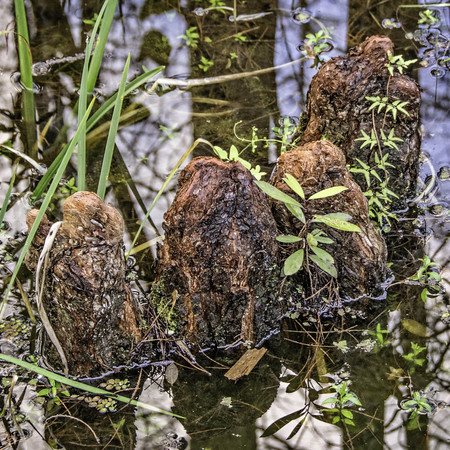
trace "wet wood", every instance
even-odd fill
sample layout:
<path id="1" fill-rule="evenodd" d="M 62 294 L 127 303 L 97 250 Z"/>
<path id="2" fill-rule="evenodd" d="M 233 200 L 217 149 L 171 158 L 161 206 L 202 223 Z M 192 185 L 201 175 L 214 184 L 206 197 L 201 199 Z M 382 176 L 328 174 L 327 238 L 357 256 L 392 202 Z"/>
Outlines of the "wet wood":
<path id="1" fill-rule="evenodd" d="M 135 302 L 126 278 L 126 265 L 123 240 L 123 219 L 114 207 L 103 202 L 96 194 L 89 192 L 78 192 L 69 197 L 65 202 L 63 208 L 63 221 L 50 251 L 48 264 L 45 270 L 44 294 L 42 300 L 50 322 L 68 361 L 70 374 L 91 376 L 109 370 L 114 367 L 127 363 L 129 354 L 141 337 L 140 325 Z M 38 256 L 51 224 L 45 217 L 41 224 L 26 259 L 27 266 L 32 270 L 36 269 Z M 51 365 L 59 366 L 59 359 L 51 343 L 46 342 L 46 355 Z M 27 224 L 30 229 L 37 214 L 35 209 L 27 214 Z"/>
<path id="2" fill-rule="evenodd" d="M 406 196 L 413 193 L 416 185 L 418 156 L 420 151 L 421 137 L 419 132 L 420 92 L 418 85 L 410 78 L 395 71 L 394 76 L 390 76 L 386 65 L 389 61 L 388 51 L 394 53 L 394 46 L 390 39 L 384 36 L 372 36 L 344 56 L 335 58 L 324 64 L 313 78 L 308 93 L 306 114 L 303 119 L 301 144 L 326 139 L 340 147 L 346 156 L 347 163 L 357 166 L 356 157 L 373 167 L 375 152 L 380 151 L 376 148 L 372 149 L 368 145 L 361 149 L 362 142 L 355 140 L 362 137 L 361 130 L 370 136 L 373 125 L 380 136 L 382 129 L 387 137 L 393 128 L 396 136 L 404 141 L 397 143 L 399 149 L 389 149 L 389 161 L 394 167 L 388 167 L 390 189 L 402 198 L 396 205 L 404 203 Z M 399 112 L 395 121 L 391 113 L 385 114 L 385 110 L 379 113 L 369 109 L 372 103 L 365 98 L 369 97 L 389 97 L 389 103 L 397 100 L 410 102 L 404 107 L 410 116 Z M 363 176 L 356 180 L 365 187 Z"/>
<path id="3" fill-rule="evenodd" d="M 258 349 L 250 349 L 245 353 L 241 357 L 225 374 L 224 376 L 230 380 L 235 381 L 245 376 L 249 375 L 267 351 L 267 349 L 263 348 Z"/>
<path id="4" fill-rule="evenodd" d="M 279 286 L 278 249 L 276 241 L 277 229 L 264 195 L 256 185 L 250 173 L 238 162 L 225 163 L 215 158 L 196 158 L 181 172 L 176 197 L 164 217 L 165 241 L 159 251 L 156 283 L 153 288 L 152 297 L 162 317 L 166 317 L 176 334 L 185 338 L 197 349 L 213 345 L 223 346 L 248 340 L 256 344 L 278 329 L 281 310 L 277 295 Z"/>
<path id="5" fill-rule="evenodd" d="M 347 169 L 345 157 L 341 150 L 327 141 L 316 141 L 283 154 L 279 159 L 271 180 L 272 184 L 282 191 L 294 197 L 295 195 L 282 179 L 289 173 L 296 178 L 304 190 L 306 198 L 323 189 L 339 186 L 346 186 L 347 190 L 335 196 L 308 201 L 305 206 L 305 217 L 308 222 L 315 216 L 338 212 L 349 214 L 352 218 L 351 222 L 361 227 L 361 233 L 337 230 L 324 225 L 310 224 L 310 231 L 315 227 L 319 227 L 335 242 L 331 244 L 322 244 L 322 247 L 334 257 L 338 274 L 336 284 L 331 276 L 322 271 L 313 263 L 309 264 L 309 270 L 315 275 L 311 278 L 304 270 L 297 278 L 304 287 L 309 286 L 305 293 L 306 297 L 312 295 L 328 285 L 330 293 L 339 289 L 340 296 L 354 298 L 368 294 L 385 279 L 387 250 L 383 239 L 370 220 L 367 200 Z M 272 211 L 282 234 L 300 235 L 304 226 L 287 209 L 281 202 L 270 200 Z M 327 297 L 325 291 L 321 291 L 320 297 Z M 287 250 L 292 253 L 292 247 Z"/>

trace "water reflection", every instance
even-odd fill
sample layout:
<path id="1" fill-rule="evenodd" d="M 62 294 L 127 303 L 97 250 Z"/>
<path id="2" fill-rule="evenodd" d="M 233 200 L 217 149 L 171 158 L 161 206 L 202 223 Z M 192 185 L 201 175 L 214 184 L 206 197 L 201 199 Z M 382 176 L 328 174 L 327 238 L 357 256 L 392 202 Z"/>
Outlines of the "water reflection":
<path id="1" fill-rule="evenodd" d="M 355 445 L 392 446 L 402 445 L 417 448 L 428 432 L 430 446 L 447 445 L 448 411 L 435 407 L 423 432 L 407 430 L 407 417 L 399 407 L 411 397 L 411 390 L 427 392 L 433 387 L 436 404 L 450 401 L 445 391 L 448 381 L 444 361 L 448 356 L 448 331 L 441 317 L 449 298 L 445 295 L 429 298 L 426 304 L 420 302 L 420 288 L 390 290 L 388 303 L 392 310 L 381 322 L 382 330 L 389 331 L 391 343 L 367 354 L 358 344 L 364 343 L 373 351 L 377 344 L 376 338 L 346 330 L 322 347 L 318 346 L 325 355 L 325 370 L 318 370 L 320 359 L 303 354 L 300 348 L 317 344 L 298 339 L 289 356 L 273 360 L 249 378 L 234 386 L 220 375 L 211 378 L 195 373 L 183 373 L 172 388 L 147 381 L 141 394 L 141 400 L 186 415 L 187 421 L 178 421 L 162 416 L 128 417 L 132 445 L 138 448 L 156 448 L 189 439 L 192 446 L 221 446 L 271 448 L 341 448 L 348 444 L 348 437 L 341 428 L 314 417 L 322 410 L 313 404 L 307 422 L 290 438 L 300 420 L 292 420 L 271 437 L 260 438 L 261 434 L 278 419 L 299 410 L 312 399 L 319 405 L 331 392 L 320 392 L 347 369 L 354 383 L 352 388 L 361 399 L 368 419 L 360 429 L 366 431 Z M 300 58 L 298 47 L 308 34 L 321 30 L 312 17 L 334 30 L 331 57 L 341 54 L 365 34 L 392 33 L 401 51 L 413 53 L 413 45 L 422 46 L 418 54 L 429 66 L 414 73 L 423 89 L 423 150 L 432 164 L 422 166 L 421 174 L 425 187 L 437 171 L 431 189 L 416 202 L 424 211 L 418 222 L 424 223 L 427 240 L 425 252 L 443 267 L 442 277 L 447 288 L 449 279 L 448 202 L 448 135 L 449 86 L 447 29 L 437 33 L 427 28 L 417 28 L 417 15 L 413 17 L 414 27 L 409 27 L 408 18 L 397 20 L 392 2 L 384 2 L 387 14 L 378 14 L 378 20 L 385 28 L 372 21 L 371 27 L 362 27 L 371 17 L 355 2 L 307 1 L 300 10 L 288 0 L 279 0 L 278 4 L 267 2 L 274 12 L 262 12 L 261 3 L 253 2 L 249 14 L 231 24 L 225 14 L 221 26 L 233 36 L 235 24 L 246 31 L 270 20 L 274 37 L 267 40 L 271 49 L 259 59 L 251 52 L 262 51 L 260 47 L 245 47 L 231 38 L 223 48 L 222 60 L 205 43 L 219 75 L 233 67 L 236 72 L 286 63 Z M 266 133 L 279 122 L 279 117 L 299 117 L 305 108 L 307 88 L 316 71 L 308 60 L 278 71 L 246 92 L 238 85 L 214 90 L 209 88 L 195 92 L 174 90 L 161 96 L 138 92 L 127 101 L 128 111 L 135 111 L 135 122 L 120 131 L 116 145 L 129 176 L 119 169 L 107 199 L 120 205 L 131 235 L 175 163 L 197 136 L 207 137 L 219 145 L 229 144 L 234 122 L 242 115 L 248 131 L 255 122 Z M 150 69 L 163 63 L 167 65 L 163 76 L 204 76 L 193 63 L 197 54 L 180 39 L 189 27 L 196 26 L 215 37 L 208 22 L 217 10 L 190 7 L 187 14 L 166 2 L 153 3 L 137 1 L 122 2 L 122 18 L 114 23 L 97 93 L 107 98 L 117 87 L 127 53 L 132 52 L 131 77 L 140 74 L 142 64 Z M 65 2 L 64 23 L 70 23 L 70 36 L 65 27 L 54 46 L 45 44 L 42 34 L 37 34 L 34 72 L 39 79 L 38 108 L 41 130 L 52 120 L 45 138 L 49 145 L 57 138 L 76 100 L 79 65 L 66 57 L 75 57 L 83 48 L 87 26 L 80 21 L 86 10 L 80 1 Z M 15 53 L 11 47 L 1 47 L 0 108 L 11 113 L 2 115 L 0 137 L 2 143 L 15 136 L 18 98 L 13 86 L 20 86 Z M 410 217 L 404 220 L 412 226 L 404 227 L 397 242 L 398 262 L 409 275 L 415 272 L 410 253 L 415 257 L 423 257 L 423 248 L 417 238 L 418 225 Z M 8 212 L 7 219 L 14 231 L 25 229 L 24 212 L 28 206 L 25 197 Z M 403 356 L 411 353 L 411 341 L 428 349 L 419 356 L 427 360 L 407 379 L 406 371 L 411 368 Z M 173 184 L 167 196 L 162 197 L 152 217 L 158 228 L 173 195 Z M 11 173 L 11 159 L 1 155 L 1 192 L 4 196 Z M 27 414 L 35 413 L 32 422 L 44 436 L 44 411 L 27 401 Z M 404 327 L 405 319 L 411 319 L 432 333 L 421 336 Z M 5 29 L 12 18 L 6 4 L 0 6 L 0 29 Z M 50 35 L 60 23 L 60 18 L 52 24 L 37 21 L 36 28 L 45 30 Z M 91 143 L 99 150 L 90 168 L 98 166 L 104 135 Z M 124 182 L 131 177 L 142 200 L 137 201 Z M 443 11 L 434 24 L 432 28 L 449 24 L 448 11 Z M 41 147 L 43 159 L 51 161 L 53 149 L 46 144 Z M 42 440 L 33 432 L 28 445 L 38 448 Z M 26 192 L 28 188 L 25 177 L 16 187 L 18 192 Z M 18 350 L 10 342 L 2 342 L 4 351 Z M 343 352 L 333 344 L 345 341 L 349 351 Z M 295 390 L 293 380 L 296 376 L 305 382 Z M 402 24 L 411 39 L 404 42 Z M 159 46 L 156 53 L 147 47 L 157 42 Z M 147 238 L 155 237 L 150 227 L 145 233 Z M 219 118 L 224 116 L 228 115 L 225 129 Z"/>

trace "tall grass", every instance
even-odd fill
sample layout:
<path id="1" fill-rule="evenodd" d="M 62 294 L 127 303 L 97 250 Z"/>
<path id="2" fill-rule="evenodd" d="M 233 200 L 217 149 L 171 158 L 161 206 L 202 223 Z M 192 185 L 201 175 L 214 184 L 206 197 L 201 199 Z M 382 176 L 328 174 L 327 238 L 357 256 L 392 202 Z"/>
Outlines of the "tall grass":
<path id="1" fill-rule="evenodd" d="M 130 55 L 128 55 L 117 94 L 112 118 L 104 154 L 97 192 L 98 196 L 104 199 L 108 177 L 110 170 L 116 138 L 124 96 L 126 81 L 130 64 Z"/>
<path id="2" fill-rule="evenodd" d="M 45 174 L 36 187 L 32 195 L 32 200 L 35 201 L 41 198 L 59 166 L 67 150 L 69 144 L 66 144 L 57 157 L 50 166 Z M 90 117 L 86 124 L 86 133 L 93 129 L 96 124 L 113 108 L 117 99 L 117 93 L 115 93 Z M 160 72 L 164 68 L 161 66 L 144 73 L 131 82 L 126 85 L 124 92 L 124 96 L 128 95 L 136 89 L 143 85 Z"/>
<path id="3" fill-rule="evenodd" d="M 32 70 L 32 60 L 29 42 L 29 36 L 25 8 L 23 0 L 14 0 L 15 11 L 16 19 L 18 50 L 22 89 L 22 113 L 27 146 L 31 156 L 35 158 L 37 151 L 35 144 L 36 140 L 36 132 L 35 113 L 33 87 Z"/>
<path id="4" fill-rule="evenodd" d="M 80 87 L 80 97 L 78 103 L 78 121 L 80 122 L 85 112 L 88 98 L 92 93 L 95 86 L 103 57 L 104 50 L 111 27 L 115 11 L 117 4 L 117 0 L 106 0 L 99 13 L 93 28 L 90 38 L 87 43 Z M 78 144 L 78 176 L 77 185 L 79 190 L 86 190 L 86 129 L 83 127 Z M 92 51 L 99 26 L 100 32 L 94 52 L 91 59 Z"/>

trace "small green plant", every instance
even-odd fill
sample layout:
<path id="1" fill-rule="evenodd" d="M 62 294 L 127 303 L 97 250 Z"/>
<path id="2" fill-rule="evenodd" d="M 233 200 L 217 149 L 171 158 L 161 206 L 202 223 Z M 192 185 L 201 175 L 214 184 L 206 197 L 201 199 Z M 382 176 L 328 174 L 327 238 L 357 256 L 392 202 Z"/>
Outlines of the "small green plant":
<path id="1" fill-rule="evenodd" d="M 177 130 L 178 126 L 177 122 L 169 127 L 167 127 L 163 125 L 159 125 L 159 129 L 165 134 L 157 139 L 159 140 L 160 141 L 170 140 L 176 137 L 179 133 Z"/>
<path id="2" fill-rule="evenodd" d="M 239 156 L 241 155 L 235 145 L 231 145 L 229 152 L 227 152 L 218 146 L 214 146 L 214 151 L 217 156 L 222 160 L 226 162 L 232 161 L 236 161 L 241 163 L 245 168 L 249 170 L 256 179 L 256 180 L 260 180 L 266 173 L 261 171 L 261 167 L 257 164 L 253 169 L 249 162 Z"/>
<path id="3" fill-rule="evenodd" d="M 321 62 L 322 64 L 321 54 L 328 51 L 332 48 L 328 40 L 332 39 L 330 35 L 326 34 L 324 30 L 321 30 L 314 34 L 308 33 L 301 47 L 301 51 L 304 55 L 314 59 L 313 67 L 317 67 Z"/>
<path id="4" fill-rule="evenodd" d="M 376 339 L 377 343 L 377 345 L 382 347 L 386 346 L 390 344 L 389 340 L 384 337 L 389 334 L 388 330 L 386 329 L 382 329 L 381 325 L 379 322 L 376 327 L 375 331 L 369 331 L 368 334 Z"/>
<path id="5" fill-rule="evenodd" d="M 420 11 L 419 14 L 419 18 L 417 22 L 418 25 L 424 25 L 427 27 L 439 23 L 440 21 L 439 17 L 437 17 L 437 12 L 429 9 L 424 10 L 426 11 Z"/>
<path id="6" fill-rule="evenodd" d="M 186 45 L 190 47 L 195 48 L 197 47 L 199 41 L 199 37 L 200 37 L 196 26 L 194 26 L 187 29 L 185 34 L 179 36 L 177 37 L 185 41 Z"/>
<path id="7" fill-rule="evenodd" d="M 394 56 L 390 50 L 387 54 L 388 56 L 389 61 L 386 65 L 387 68 L 390 75 L 392 76 L 394 75 L 394 71 L 396 70 L 401 74 L 403 74 L 403 70 L 408 68 L 408 66 L 418 61 L 416 59 L 405 61 L 402 54 Z"/>
<path id="8" fill-rule="evenodd" d="M 341 422 L 347 425 L 355 426 L 353 419 L 354 416 L 352 411 L 348 408 L 355 406 L 363 406 L 355 394 L 350 392 L 348 384 L 345 381 L 330 388 L 337 392 L 333 397 L 328 398 L 322 402 L 322 405 L 333 404 L 334 407 L 325 410 L 333 415 L 332 423 L 336 424 Z"/>
<path id="9" fill-rule="evenodd" d="M 202 55 L 200 63 L 198 65 L 199 68 L 205 72 L 207 72 L 214 64 L 214 62 L 209 60 L 203 56 Z"/>
<path id="10" fill-rule="evenodd" d="M 332 244 L 333 240 L 328 237 L 323 231 L 317 228 L 311 229 L 312 223 L 320 223 L 342 231 L 359 232 L 361 231 L 359 227 L 349 222 L 352 216 L 342 213 L 334 213 L 323 215 L 315 215 L 310 219 L 306 220 L 304 212 L 305 205 L 309 202 L 318 199 L 330 197 L 349 189 L 343 186 L 335 186 L 318 192 L 306 198 L 302 188 L 296 179 L 288 173 L 283 180 L 289 187 L 304 203 L 304 205 L 267 182 L 259 181 L 256 183 L 266 194 L 275 199 L 284 203 L 287 208 L 300 222 L 304 224 L 298 236 L 290 235 L 277 236 L 277 240 L 282 243 L 291 244 L 295 244 L 298 249 L 293 252 L 285 261 L 283 271 L 286 276 L 292 275 L 298 272 L 303 266 L 305 258 L 308 264 L 310 260 L 324 271 L 333 277 L 337 277 L 337 270 L 334 264 L 334 258 L 328 252 L 321 248 L 320 244 Z"/>
<path id="11" fill-rule="evenodd" d="M 294 133 L 296 129 L 296 125 L 290 117 L 284 117 L 281 125 L 272 128 L 272 130 L 277 137 L 281 140 L 281 145 L 280 154 L 282 154 L 287 150 L 289 142 L 291 137 Z"/>
<path id="12" fill-rule="evenodd" d="M 347 341 L 345 340 L 341 340 L 339 341 L 335 341 L 333 342 L 333 346 L 334 346 L 338 349 L 343 353 L 347 353 L 350 349 L 348 346 Z"/>
<path id="13" fill-rule="evenodd" d="M 429 285 L 422 290 L 421 295 L 422 302 L 426 302 L 427 296 L 430 293 L 440 292 L 440 287 L 435 285 L 442 281 L 442 279 L 439 273 L 439 264 L 432 262 L 427 254 L 423 259 L 418 260 L 422 262 L 422 265 L 417 272 L 411 279 L 419 281 L 424 284 L 428 284 Z M 433 268 L 437 269 L 438 271 L 433 270 Z"/>
<path id="14" fill-rule="evenodd" d="M 411 342 L 411 352 L 405 355 L 402 355 L 403 358 L 411 363 L 412 363 L 411 372 L 412 374 L 415 370 L 415 366 L 423 366 L 425 359 L 423 358 L 419 358 L 420 353 L 421 353 L 426 350 L 426 347 L 422 347 L 419 345 L 413 342 Z"/>
<path id="15" fill-rule="evenodd" d="M 401 112 L 409 117 L 411 115 L 403 108 L 410 102 L 406 101 L 395 100 L 391 104 L 389 101 L 389 97 L 379 97 L 381 96 L 373 97 L 367 96 L 366 99 L 372 103 L 368 110 L 370 111 L 373 109 L 378 108 L 376 113 L 380 113 L 386 107 L 386 114 L 390 112 L 393 116 L 394 120 L 396 120 L 397 114 L 399 110 Z"/>
<path id="16" fill-rule="evenodd" d="M 234 40 L 237 42 L 242 43 L 246 42 L 247 39 L 248 38 L 241 33 L 238 33 L 234 36 Z"/>
<path id="17" fill-rule="evenodd" d="M 380 229 L 383 225 L 385 220 L 391 226 L 390 219 L 398 220 L 397 216 L 389 211 L 389 206 L 392 202 L 394 198 L 399 198 L 396 194 L 388 188 L 389 177 L 387 177 L 383 180 L 377 170 L 382 170 L 386 175 L 388 167 L 395 167 L 387 161 L 389 155 L 387 152 L 381 159 L 375 152 L 375 164 L 371 167 L 359 159 L 355 158 L 360 167 L 351 167 L 350 172 L 364 175 L 367 188 L 363 193 L 368 200 L 369 208 L 369 216 Z"/>
<path id="18" fill-rule="evenodd" d="M 69 181 L 65 182 L 63 186 L 60 187 L 60 192 L 67 197 L 77 192 L 78 190 L 74 177 L 71 177 Z"/>
<path id="19" fill-rule="evenodd" d="M 98 19 L 98 14 L 96 13 L 94 13 L 94 15 L 92 19 L 84 19 L 83 22 L 84 23 L 88 25 L 94 26 Z M 101 23 L 100 21 L 99 23 Z"/>
<path id="20" fill-rule="evenodd" d="M 54 406 L 60 406 L 61 402 L 60 396 L 63 395 L 70 398 L 70 393 L 64 385 L 59 382 L 50 378 L 48 379 L 49 387 L 44 388 L 37 392 L 37 398 L 44 397 L 49 399 L 47 405 L 47 409 L 50 410 Z"/>
<path id="21" fill-rule="evenodd" d="M 401 403 L 401 409 L 409 413 L 407 428 L 409 430 L 417 429 L 420 425 L 419 420 L 421 415 L 426 415 L 432 412 L 432 406 L 429 401 L 426 395 L 420 391 L 413 391 L 411 398 Z"/>

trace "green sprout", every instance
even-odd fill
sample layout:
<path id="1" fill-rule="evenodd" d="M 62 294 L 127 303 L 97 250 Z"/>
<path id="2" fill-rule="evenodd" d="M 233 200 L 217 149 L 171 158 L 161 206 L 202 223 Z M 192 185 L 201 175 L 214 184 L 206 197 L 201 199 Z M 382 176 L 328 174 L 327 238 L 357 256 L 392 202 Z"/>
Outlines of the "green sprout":
<path id="1" fill-rule="evenodd" d="M 432 261 L 427 254 L 423 259 L 419 259 L 422 263 L 422 265 L 417 272 L 410 280 L 416 280 L 428 285 L 428 286 L 423 289 L 421 293 L 421 298 L 423 302 L 426 302 L 427 296 L 430 293 L 439 292 L 440 290 L 438 283 L 442 281 L 442 279 L 439 273 L 440 265 Z M 437 271 L 433 270 L 434 267 Z"/>
<path id="2" fill-rule="evenodd" d="M 342 422 L 347 425 L 355 426 L 353 419 L 353 412 L 347 408 L 355 406 L 363 406 L 355 394 L 350 392 L 348 384 L 345 381 L 330 388 L 337 392 L 333 397 L 328 398 L 322 402 L 322 405 L 333 404 L 333 408 L 326 409 L 327 412 L 333 414 L 332 424 L 336 424 Z"/>
<path id="3" fill-rule="evenodd" d="M 194 48 L 196 48 L 198 44 L 199 40 L 199 33 L 197 32 L 197 28 L 198 27 L 194 26 L 187 29 L 185 34 L 178 36 L 178 38 L 183 39 L 186 43 L 187 46 Z"/>
<path id="4" fill-rule="evenodd" d="M 387 68 L 390 75 L 393 76 L 394 74 L 394 70 L 398 70 L 399 74 L 403 74 L 403 70 L 408 68 L 408 66 L 418 61 L 416 59 L 405 61 L 404 62 L 403 56 L 402 54 L 394 56 L 391 51 L 388 51 L 387 53 L 389 61 L 386 65 Z"/>
<path id="5" fill-rule="evenodd" d="M 201 58 L 201 62 L 197 66 L 205 72 L 207 72 L 214 64 L 214 62 L 209 60 L 203 56 Z"/>

